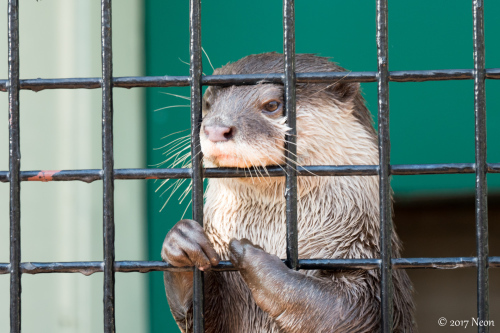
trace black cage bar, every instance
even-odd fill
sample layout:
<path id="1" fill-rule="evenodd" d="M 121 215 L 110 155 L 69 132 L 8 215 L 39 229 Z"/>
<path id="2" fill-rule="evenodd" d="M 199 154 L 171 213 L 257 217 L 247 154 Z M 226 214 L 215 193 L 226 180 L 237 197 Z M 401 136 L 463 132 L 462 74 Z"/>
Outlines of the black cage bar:
<path id="1" fill-rule="evenodd" d="M 17 0 L 13 0 L 8 2 L 8 50 L 9 53 L 8 74 L 9 127 L 9 169 L 10 191 L 10 302 L 10 320 L 12 332 L 21 332 L 21 271 L 20 267 L 21 261 L 20 204 L 20 153 L 19 108 L 19 16 L 19 4 Z"/>
<path id="2" fill-rule="evenodd" d="M 285 87 L 285 110 L 290 131 L 286 138 L 288 151 L 286 172 L 277 166 L 266 169 L 270 176 L 286 176 L 287 258 L 283 260 L 291 269 L 381 269 L 381 326 L 383 332 L 392 332 L 392 270 L 423 268 L 432 269 L 477 267 L 477 308 L 479 320 L 489 320 L 488 297 L 488 268 L 500 268 L 500 257 L 490 257 L 488 253 L 487 186 L 486 173 L 500 173 L 500 163 L 486 163 L 486 128 L 485 79 L 500 79 L 500 68 L 485 69 L 484 24 L 483 0 L 472 0 L 473 23 L 474 69 L 406 71 L 388 71 L 388 0 L 376 0 L 377 50 L 378 72 L 306 73 L 295 73 L 295 20 L 293 0 L 283 0 L 283 26 L 284 64 L 283 74 L 219 75 L 203 76 L 201 56 L 201 0 L 190 0 L 190 76 L 136 77 L 112 77 L 111 17 L 111 0 L 101 0 L 102 78 L 35 79 L 19 80 L 19 4 L 17 0 L 8 0 L 8 80 L 0 80 L 0 91 L 8 91 L 9 109 L 9 171 L 0 171 L 0 182 L 10 182 L 10 263 L 0 263 L 0 274 L 10 274 L 10 309 L 11 333 L 21 332 L 21 274 L 63 273 L 81 273 L 87 275 L 104 271 L 104 332 L 115 332 L 114 300 L 115 272 L 187 271 L 193 268 L 176 268 L 165 262 L 151 261 L 114 261 L 114 213 L 113 196 L 115 179 L 155 179 L 192 178 L 193 218 L 203 225 L 203 178 L 244 177 L 260 176 L 263 170 L 256 169 L 248 171 L 229 168 L 203 169 L 198 133 L 200 129 L 201 119 L 202 85 L 252 85 L 263 81 L 281 84 Z M 476 173 L 476 221 L 477 255 L 473 257 L 431 258 L 391 258 L 391 239 L 392 225 L 390 187 L 390 175 L 455 174 Z M 391 165 L 389 131 L 389 82 L 418 82 L 444 80 L 474 80 L 475 143 L 476 163 L 406 165 Z M 312 82 L 332 83 L 341 79 L 348 82 L 378 82 L 379 165 L 312 166 L 296 167 L 296 102 L 295 89 L 296 83 Z M 297 228 L 297 178 L 299 176 L 379 176 L 381 243 L 380 259 L 298 259 Z M 103 180 L 103 226 L 104 260 L 96 262 L 21 262 L 20 231 L 20 181 L 70 181 L 74 180 L 89 182 Z M 102 169 L 52 171 L 48 170 L 20 171 L 19 100 L 19 89 L 38 91 L 46 89 L 102 89 Z M 178 169 L 113 169 L 113 87 L 131 88 L 138 87 L 169 87 L 174 86 L 191 86 L 191 138 L 192 168 Z M 193 306 L 194 332 L 204 332 L 203 303 L 203 274 L 195 268 Z M 220 271 L 235 270 L 230 262 L 223 261 L 214 269 Z M 478 326 L 478 332 L 488 332 L 488 326 Z"/>
<path id="3" fill-rule="evenodd" d="M 115 274 L 114 270 L 115 252 L 114 243 L 115 239 L 114 210 L 113 143 L 113 109 L 112 64 L 112 27 L 111 0 L 101 0 L 101 46 L 102 68 L 102 150 L 103 170 L 102 174 L 103 188 L 103 227 L 104 277 L 103 295 L 104 309 L 104 332 L 115 332 Z"/>
<path id="4" fill-rule="evenodd" d="M 192 185 L 192 215 L 193 219 L 203 225 L 203 187 L 202 156 L 199 135 L 202 117 L 202 57 L 201 34 L 201 0 L 190 0 L 190 7 L 190 80 L 191 92 L 190 96 L 191 104 L 191 127 Z M 202 271 L 194 268 L 193 285 L 193 328 L 194 332 L 204 332 L 204 275 Z"/>
<path id="5" fill-rule="evenodd" d="M 474 76 L 474 101 L 475 123 L 475 141 L 476 187 L 475 199 L 476 217 L 477 259 L 478 264 L 477 269 L 477 312 L 478 320 L 484 321 L 489 320 L 489 292 L 488 269 L 488 225 L 487 202 L 486 147 L 486 107 L 485 84 L 485 56 L 484 33 L 484 5 L 483 0 L 473 0 L 473 43 L 474 65 L 473 78 Z M 490 327 L 478 327 L 478 332 L 488 332 Z"/>
<path id="6" fill-rule="evenodd" d="M 287 124 L 290 129 L 285 138 L 286 180 L 285 199 L 286 197 L 286 229 L 287 249 L 286 253 L 287 257 L 286 264 L 293 269 L 298 269 L 298 238 L 297 215 L 297 181 L 296 158 L 297 154 L 296 139 L 297 135 L 296 122 L 296 85 L 295 62 L 295 16 L 294 1 L 283 1 L 283 36 L 284 62 L 285 66 L 284 71 L 284 99 L 285 103 L 284 107 L 284 111 L 287 118 Z"/>
<path id="7" fill-rule="evenodd" d="M 378 85 L 378 136 L 379 158 L 379 180 L 380 220 L 380 237 L 381 279 L 381 326 L 382 332 L 391 332 L 393 324 L 393 291 L 391 258 L 392 250 L 392 215 L 390 177 L 390 148 L 389 125 L 389 82 L 388 59 L 388 0 L 377 0 L 376 13 L 377 49 L 378 71 L 377 79 Z"/>

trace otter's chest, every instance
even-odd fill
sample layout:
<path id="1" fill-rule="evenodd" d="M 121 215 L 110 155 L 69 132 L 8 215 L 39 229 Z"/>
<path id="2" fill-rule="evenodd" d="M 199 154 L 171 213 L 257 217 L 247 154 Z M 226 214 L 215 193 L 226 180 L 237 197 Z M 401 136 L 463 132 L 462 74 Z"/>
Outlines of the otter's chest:
<path id="1" fill-rule="evenodd" d="M 229 201 L 225 204 L 208 202 L 205 208 L 205 229 L 215 249 L 221 256 L 223 260 L 228 260 L 227 247 L 231 239 L 241 239 L 245 238 L 264 249 L 268 253 L 276 255 L 281 258 L 286 258 L 286 206 L 284 202 L 261 202 L 253 200 Z M 328 205 L 310 205 L 304 200 L 298 205 L 298 230 L 299 258 L 333 258 L 339 256 L 338 248 L 343 246 L 341 240 L 346 238 L 342 233 L 345 229 L 335 225 L 335 221 L 332 215 L 332 208 Z"/>
<path id="2" fill-rule="evenodd" d="M 286 232 L 285 205 L 280 203 L 266 203 L 250 201 L 246 202 L 242 201 L 236 203 L 224 205 L 205 205 L 205 229 L 214 245 L 215 249 L 226 259 L 227 246 L 231 239 L 240 239 L 245 238 L 262 247 L 266 252 L 281 256 L 285 256 L 286 242 Z"/>

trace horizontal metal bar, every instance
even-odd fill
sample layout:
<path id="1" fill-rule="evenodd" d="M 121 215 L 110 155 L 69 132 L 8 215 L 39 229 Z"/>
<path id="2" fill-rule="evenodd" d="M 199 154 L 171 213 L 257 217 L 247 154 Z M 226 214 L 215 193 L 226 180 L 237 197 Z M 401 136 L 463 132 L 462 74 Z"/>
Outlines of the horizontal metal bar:
<path id="1" fill-rule="evenodd" d="M 395 82 L 414 82 L 456 80 L 473 80 L 473 69 L 449 69 L 447 70 L 421 70 L 395 71 L 389 72 L 389 80 Z M 102 85 L 102 80 L 99 76 L 91 78 L 27 79 L 20 81 L 20 89 L 26 90 L 39 91 L 47 89 L 99 89 Z M 122 88 L 157 87 L 169 87 L 190 86 L 190 76 L 155 76 L 139 77 L 114 77 L 112 82 L 113 87 Z M 346 82 L 377 82 L 377 71 L 362 71 L 360 72 L 329 72 L 307 73 L 297 73 L 297 83 L 328 83 L 341 79 Z M 229 75 L 211 75 L 202 77 L 202 85 L 252 85 L 260 82 L 279 83 L 284 83 L 284 75 L 279 73 L 272 74 L 251 74 Z M 500 79 L 500 68 L 486 69 L 486 79 Z M 8 87 L 8 80 L 0 80 L 0 91 L 6 92 Z"/>
<path id="2" fill-rule="evenodd" d="M 413 175 L 446 174 L 456 174 L 473 173 L 475 172 L 475 168 L 473 163 L 452 163 L 448 164 L 424 164 L 402 165 L 394 165 L 390 166 L 390 175 Z"/>
<path id="3" fill-rule="evenodd" d="M 26 274 L 65 273 L 80 273 L 86 275 L 90 275 L 94 273 L 103 272 L 104 265 L 102 261 L 93 261 L 91 262 L 29 262 L 21 263 L 21 273 Z M 476 257 L 448 257 L 446 258 L 393 258 L 391 261 L 394 269 L 443 269 L 470 268 L 478 266 Z M 299 259 L 299 269 L 310 270 L 365 269 L 365 270 L 378 269 L 381 263 L 381 259 Z M 114 269 L 117 272 L 135 272 L 146 273 L 154 271 L 189 271 L 193 268 L 187 267 L 173 267 L 171 264 L 160 261 L 116 261 Z M 232 271 L 236 270 L 229 261 L 221 261 L 219 265 L 213 268 L 216 271 Z M 488 258 L 489 268 L 500 268 L 500 256 L 493 256 Z M 9 263 L 0 263 L 0 274 L 9 274 Z"/>
<path id="4" fill-rule="evenodd" d="M 42 182 L 57 181 L 81 181 L 89 183 L 102 179 L 102 169 L 87 169 L 85 170 L 51 170 L 21 171 L 21 181 L 38 181 Z M 391 175 L 418 175 L 441 174 L 469 174 L 475 172 L 474 163 L 454 163 L 450 164 L 427 164 L 391 165 Z M 375 165 L 345 165 L 343 166 L 314 166 L 298 167 L 299 176 L 372 176 L 378 174 L 379 167 Z M 191 168 L 173 168 L 171 169 L 114 169 L 114 178 L 119 180 L 130 179 L 176 179 L 191 178 Z M 267 175 L 271 177 L 280 177 L 285 175 L 282 167 L 273 166 L 265 169 L 254 169 L 248 170 L 232 168 L 210 168 L 204 169 L 204 178 L 235 178 L 258 177 L 262 175 Z M 500 173 L 500 163 L 489 163 L 487 169 L 487 173 Z M 0 171 L 0 182 L 9 182 L 9 171 Z"/>

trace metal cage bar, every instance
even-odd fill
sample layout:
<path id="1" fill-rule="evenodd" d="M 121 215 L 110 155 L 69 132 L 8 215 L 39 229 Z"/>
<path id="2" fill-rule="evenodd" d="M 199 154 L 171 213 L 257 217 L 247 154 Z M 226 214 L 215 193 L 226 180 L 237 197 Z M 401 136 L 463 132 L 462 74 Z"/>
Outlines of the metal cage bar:
<path id="1" fill-rule="evenodd" d="M 115 274 L 114 270 L 115 256 L 115 250 L 114 246 L 115 238 L 114 211 L 114 181 L 113 140 L 113 115 L 112 72 L 112 25 L 111 0 L 101 0 L 101 46 L 102 68 L 102 154 L 103 168 L 102 172 L 103 188 L 103 240 L 104 262 L 103 305 L 104 303 L 104 332 L 109 333 L 115 332 Z"/>
<path id="2" fill-rule="evenodd" d="M 488 223 L 487 200 L 487 174 L 486 135 L 485 67 L 484 22 L 484 4 L 482 0 L 473 0 L 473 41 L 474 69 L 473 73 L 474 81 L 474 97 L 475 131 L 476 189 L 476 228 L 477 250 L 477 310 L 478 320 L 486 321 L 489 320 L 489 291 L 488 268 Z M 478 325 L 478 332 L 485 333 L 489 332 L 489 326 Z"/>
<path id="3" fill-rule="evenodd" d="M 284 80 L 284 97 L 285 105 L 284 109 L 287 120 L 287 124 L 290 129 L 285 136 L 286 184 L 285 192 L 286 206 L 286 233 L 287 247 L 286 251 L 287 259 L 287 265 L 294 270 L 298 270 L 298 239 L 297 216 L 297 169 L 296 158 L 297 154 L 296 139 L 297 134 L 296 123 L 296 85 L 295 62 L 295 17 L 294 0 L 283 0 L 283 18 Z"/>
<path id="4" fill-rule="evenodd" d="M 380 247 L 381 269 L 381 331 L 387 333 L 392 332 L 393 324 L 393 290 L 391 256 L 392 256 L 392 214 L 390 176 L 390 148 L 389 125 L 389 82 L 388 59 L 388 5 L 387 0 L 377 0 L 376 12 L 377 36 L 377 48 L 378 70 L 377 78 L 378 84 L 378 135 L 379 157 L 379 185 L 380 219 Z"/>
<path id="5" fill-rule="evenodd" d="M 190 0 L 190 76 L 191 92 L 190 96 L 191 104 L 191 145 L 192 167 L 191 171 L 192 175 L 192 218 L 203 226 L 203 173 L 202 156 L 199 136 L 202 118 L 202 57 L 201 34 L 201 0 Z M 204 273 L 195 268 L 193 274 L 193 329 L 195 333 L 199 333 L 204 332 Z"/>
<path id="6" fill-rule="evenodd" d="M 21 332 L 21 242 L 20 217 L 20 162 L 21 156 L 20 152 L 19 95 L 20 84 L 19 73 L 19 4 L 17 0 L 9 0 L 8 5 L 8 77 L 9 125 L 9 162 L 10 184 L 10 284 L 10 317 L 11 333 L 17 333 Z"/>
<path id="7" fill-rule="evenodd" d="M 90 262 L 29 262 L 21 263 L 21 273 L 26 274 L 67 273 L 80 273 L 85 275 L 89 275 L 99 272 L 103 272 L 103 261 L 92 261 Z M 473 268 L 478 266 L 477 257 L 454 257 L 450 258 L 395 258 L 391 259 L 393 269 L 452 269 Z M 307 270 L 316 270 L 361 269 L 368 270 L 379 269 L 381 264 L 381 259 L 299 259 L 297 268 Z M 154 271 L 192 271 L 192 267 L 174 267 L 168 263 L 161 261 L 115 261 L 115 272 L 135 272 L 146 273 Z M 219 265 L 213 268 L 214 271 L 231 271 L 235 270 L 230 261 L 221 261 Z M 500 256 L 488 257 L 488 268 L 500 268 Z M 0 263 L 0 274 L 9 274 L 9 263 Z"/>
<path id="8" fill-rule="evenodd" d="M 393 82 L 415 82 L 461 80 L 473 80 L 473 69 L 448 69 L 444 70 L 418 70 L 396 71 L 389 72 L 389 80 Z M 101 78 L 78 78 L 40 79 L 26 79 L 20 81 L 20 89 L 38 91 L 49 89 L 101 89 Z M 190 86 L 190 76 L 160 76 L 142 77 L 113 77 L 113 87 L 125 88 L 150 87 L 169 87 Z M 297 83 L 329 83 L 340 80 L 344 82 L 377 82 L 377 72 L 369 71 L 361 72 L 328 72 L 306 73 L 296 73 Z M 284 83 L 284 74 L 275 73 L 273 74 L 249 74 L 227 75 L 211 75 L 203 76 L 201 80 L 203 85 L 252 85 L 260 82 L 277 83 Z M 485 79 L 500 79 L 500 68 L 485 69 Z M 8 80 L 0 80 L 0 91 L 7 92 Z"/>
<path id="9" fill-rule="evenodd" d="M 50 170 L 20 171 L 20 181 L 37 181 L 41 182 L 60 181 L 82 181 L 88 183 L 102 179 L 102 169 L 87 169 L 85 170 Z M 475 173 L 475 163 L 451 163 L 449 164 L 422 164 L 400 165 L 390 165 L 390 175 L 419 175 L 442 174 L 470 174 Z M 368 176 L 379 175 L 379 165 L 353 165 L 331 166 L 322 165 L 318 166 L 297 166 L 297 174 L 304 177 L 319 176 Z M 148 179 L 173 179 L 192 178 L 191 168 L 173 168 L 171 169 L 114 169 L 114 178 L 119 180 Z M 285 176 L 285 173 L 281 167 L 275 166 L 264 169 L 256 168 L 248 171 L 232 168 L 211 168 L 203 169 L 203 178 L 242 178 L 262 175 L 266 170 L 271 177 Z M 486 163 L 486 173 L 500 173 L 500 163 Z M 9 172 L 0 170 L 0 182 L 9 182 Z"/>

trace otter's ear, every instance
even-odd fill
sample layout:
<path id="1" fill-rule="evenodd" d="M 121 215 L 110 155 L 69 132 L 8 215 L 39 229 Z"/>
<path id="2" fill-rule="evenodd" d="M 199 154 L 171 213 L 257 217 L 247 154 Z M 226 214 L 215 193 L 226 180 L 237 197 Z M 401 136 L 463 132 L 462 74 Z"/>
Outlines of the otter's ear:
<path id="1" fill-rule="evenodd" d="M 358 93 L 360 89 L 360 84 L 356 82 L 339 82 L 332 87 L 332 91 L 335 95 L 338 100 L 342 102 L 348 102 L 355 98 Z"/>

